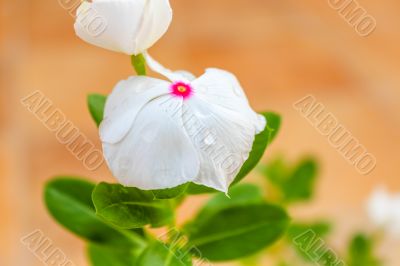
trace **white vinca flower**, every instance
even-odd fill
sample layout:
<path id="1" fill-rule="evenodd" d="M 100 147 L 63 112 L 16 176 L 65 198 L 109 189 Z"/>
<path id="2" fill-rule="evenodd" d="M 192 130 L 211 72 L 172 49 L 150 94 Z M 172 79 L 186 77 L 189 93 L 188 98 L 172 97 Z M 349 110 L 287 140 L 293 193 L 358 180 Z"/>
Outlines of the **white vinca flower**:
<path id="1" fill-rule="evenodd" d="M 169 0 L 93 0 L 92 2 L 84 1 L 77 10 L 76 22 L 74 26 L 76 33 L 80 38 L 89 43 L 103 48 L 132 55 L 140 54 L 149 48 L 162 37 L 167 30 L 172 20 L 172 11 Z"/>
<path id="2" fill-rule="evenodd" d="M 394 235 L 400 238 L 400 194 L 390 194 L 384 187 L 380 187 L 376 189 L 370 197 L 367 203 L 367 211 L 370 219 L 375 225 L 384 229 L 389 233 Z"/>
<path id="3" fill-rule="evenodd" d="M 209 69 L 200 77 L 196 79 L 192 74 L 184 71 L 173 72 L 162 67 L 146 53 L 146 61 L 153 70 L 167 77 L 170 81 L 141 76 L 134 76 L 117 84 L 106 103 L 103 121 L 99 129 L 105 158 L 113 174 L 121 184 L 147 190 L 171 188 L 189 182 L 203 185 L 226 192 L 249 155 L 256 134 L 262 131 L 266 125 L 265 118 L 252 110 L 244 93 L 236 77 L 229 72 L 217 69 Z"/>

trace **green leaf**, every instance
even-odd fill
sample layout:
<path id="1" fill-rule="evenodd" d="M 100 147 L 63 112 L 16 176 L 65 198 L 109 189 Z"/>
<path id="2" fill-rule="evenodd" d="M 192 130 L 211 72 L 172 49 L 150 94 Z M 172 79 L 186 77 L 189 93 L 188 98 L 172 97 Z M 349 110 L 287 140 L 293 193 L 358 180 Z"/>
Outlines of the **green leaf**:
<path id="1" fill-rule="evenodd" d="M 131 61 L 132 65 L 137 73 L 139 75 L 146 76 L 146 61 L 142 53 L 138 55 L 132 55 L 131 57 Z"/>
<path id="2" fill-rule="evenodd" d="M 264 172 L 269 181 L 279 189 L 282 195 L 282 200 L 286 202 L 291 202 L 306 201 L 312 198 L 318 173 L 318 166 L 316 160 L 312 158 L 306 158 L 302 160 L 294 167 L 289 166 L 283 159 L 279 158 L 270 163 L 265 168 Z"/>
<path id="3" fill-rule="evenodd" d="M 199 212 L 195 220 L 197 224 L 201 220 L 203 220 L 217 212 L 223 209 L 231 207 L 236 206 L 246 205 L 256 203 L 263 203 L 263 195 L 260 189 L 256 185 L 248 184 L 239 184 L 239 185 L 232 187 L 229 193 L 229 199 L 224 193 L 220 193 L 216 195 L 204 205 L 202 209 Z"/>
<path id="4" fill-rule="evenodd" d="M 288 228 L 287 235 L 290 243 L 296 243 L 296 239 L 301 236 L 308 232 L 312 232 L 312 243 L 314 243 L 319 239 L 323 239 L 331 230 L 331 226 L 328 222 L 320 221 L 322 222 L 310 223 L 311 224 L 299 223 L 290 225 L 289 230 Z M 304 249 L 303 245 L 296 244 L 294 247 L 296 251 L 305 261 L 310 262 L 314 261 L 316 259 L 310 256 L 311 252 L 307 249 Z M 323 252 L 326 252 L 327 250 L 323 248 Z M 312 244 L 308 245 L 312 247 Z"/>
<path id="5" fill-rule="evenodd" d="M 122 248 L 143 246 L 145 242 L 139 235 L 132 231 L 120 231 L 105 223 L 100 218 L 96 216 L 94 207 L 91 198 L 92 192 L 95 186 L 91 183 L 78 178 L 64 177 L 57 177 L 46 184 L 44 192 L 44 200 L 50 214 L 62 225 L 70 231 L 83 238 L 95 243 L 106 244 Z"/>
<path id="6" fill-rule="evenodd" d="M 153 193 L 154 198 L 159 199 L 171 199 L 176 198 L 182 196 L 185 192 L 188 186 L 188 184 L 184 184 L 177 187 L 169 189 L 155 190 L 150 191 Z"/>
<path id="7" fill-rule="evenodd" d="M 176 247 L 172 247 L 169 245 L 159 242 L 155 242 L 149 246 L 142 254 L 139 258 L 137 262 L 136 266 L 192 266 L 192 260 L 189 252 L 184 253 Z"/>
<path id="8" fill-rule="evenodd" d="M 143 191 L 136 188 L 130 188 L 117 184 L 99 183 L 93 191 L 92 199 L 95 206 L 97 215 L 114 225 L 120 228 L 128 229 L 135 228 L 139 228 L 144 226 L 150 224 L 154 227 L 160 227 L 173 221 L 173 213 L 169 201 L 155 200 L 151 191 Z"/>
<path id="9" fill-rule="evenodd" d="M 202 185 L 198 185 L 193 183 L 189 183 L 189 185 L 186 191 L 188 194 L 192 195 L 205 194 L 210 193 L 214 193 L 218 192 L 218 191 L 212 188 L 207 187 Z"/>
<path id="10" fill-rule="evenodd" d="M 321 222 L 311 223 L 312 224 L 297 223 L 290 225 L 290 226 L 287 233 L 290 239 L 294 239 L 295 238 L 303 233 L 308 230 L 312 230 L 317 236 L 321 238 L 326 236 L 331 230 L 331 224 L 327 222 L 323 221 L 319 221 Z"/>
<path id="11" fill-rule="evenodd" d="M 238 259 L 255 253 L 272 244 L 280 238 L 284 233 L 289 223 L 289 219 L 287 213 L 281 208 L 277 206 L 264 203 L 249 204 L 239 205 L 223 209 L 208 215 L 206 219 L 200 219 L 192 222 L 187 232 L 189 236 L 189 243 L 197 249 L 196 256 L 203 257 L 211 261 L 221 261 Z"/>
<path id="12" fill-rule="evenodd" d="M 260 168 L 261 172 L 267 179 L 269 181 L 274 185 L 279 188 L 284 189 L 282 188 L 281 188 L 285 182 L 289 179 L 290 179 L 291 173 L 293 171 L 286 161 L 284 160 L 282 156 L 280 156 L 275 158 L 266 165 L 260 165 L 259 170 Z"/>
<path id="13" fill-rule="evenodd" d="M 349 259 L 348 264 L 350 266 L 376 266 L 381 265 L 380 260 L 376 258 L 373 251 L 374 247 L 373 239 L 365 235 L 361 234 L 356 234 L 350 242 L 348 255 Z"/>
<path id="14" fill-rule="evenodd" d="M 315 263 L 316 262 L 320 265 L 342 265 L 344 266 L 345 264 L 344 260 L 333 250 L 327 247 L 323 247 L 322 249 L 314 250 L 315 253 L 314 254 L 320 257 L 318 257 L 312 261 Z"/>
<path id="15" fill-rule="evenodd" d="M 103 95 L 97 94 L 90 94 L 87 99 L 88 107 L 92 117 L 95 122 L 98 127 L 103 119 L 105 105 L 107 98 L 108 97 Z"/>
<path id="16" fill-rule="evenodd" d="M 290 178 L 289 182 L 286 182 L 284 187 L 286 200 L 289 201 L 307 200 L 312 197 L 318 170 L 317 164 L 315 160 L 311 159 L 306 159 L 301 161 L 294 171 Z"/>
<path id="17" fill-rule="evenodd" d="M 89 243 L 87 252 L 90 262 L 92 266 L 134 266 L 139 255 L 137 251 L 128 249 L 117 249 L 107 246 L 98 245 L 91 243 Z"/>
<path id="18" fill-rule="evenodd" d="M 255 204 L 263 202 L 263 195 L 259 187 L 255 185 L 251 184 L 240 184 L 230 189 L 229 197 L 221 192 L 217 194 L 206 203 L 198 213 L 195 218 L 193 223 L 187 223 L 184 228 L 185 231 L 189 231 L 196 230 L 196 226 L 201 223 L 205 221 L 213 215 L 222 210 L 236 206 L 246 206 L 249 204 Z"/>
<path id="19" fill-rule="evenodd" d="M 264 154 L 265 151 L 269 144 L 271 144 L 277 135 L 281 124 L 281 119 L 279 115 L 275 113 L 270 112 L 266 112 L 261 114 L 266 118 L 267 122 L 267 126 L 263 131 L 256 135 L 249 157 L 243 165 L 231 186 L 235 185 L 239 182 L 250 173 L 259 162 Z M 216 190 L 203 186 L 198 185 L 191 183 L 188 188 L 187 192 L 190 194 L 199 194 L 216 192 Z"/>

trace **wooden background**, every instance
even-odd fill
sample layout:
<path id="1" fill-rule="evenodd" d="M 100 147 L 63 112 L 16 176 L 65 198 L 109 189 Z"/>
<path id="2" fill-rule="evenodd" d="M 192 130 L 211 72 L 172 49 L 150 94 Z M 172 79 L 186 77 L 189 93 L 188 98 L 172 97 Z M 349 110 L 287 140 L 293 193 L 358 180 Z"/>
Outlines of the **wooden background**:
<path id="1" fill-rule="evenodd" d="M 322 166 L 316 201 L 310 206 L 299 206 L 291 210 L 294 218 L 332 217 L 337 223 L 331 245 L 337 251 L 343 250 L 349 233 L 359 230 L 369 230 L 371 226 L 365 215 L 364 201 L 375 185 L 385 184 L 393 191 L 400 191 L 399 171 L 400 125 L 400 31 L 400 2 L 396 0 L 359 0 L 359 2 L 377 21 L 377 30 L 369 37 L 360 37 L 325 0 L 171 0 L 175 13 L 174 20 L 168 34 L 150 50 L 157 59 L 172 69 L 187 69 L 198 75 L 207 67 L 220 67 L 234 72 L 240 79 L 254 108 L 258 110 L 273 110 L 283 114 L 284 122 L 280 136 L 265 156 L 265 160 L 279 152 L 294 160 L 305 154 L 317 155 Z M 36 229 L 41 229 L 77 266 L 86 265 L 83 242 L 61 228 L 47 215 L 42 202 L 43 183 L 56 174 L 72 174 L 86 176 L 94 180 L 113 180 L 105 166 L 95 172 L 88 172 L 56 139 L 39 121 L 20 104 L 20 99 L 37 89 L 41 91 L 83 132 L 99 146 L 97 132 L 86 109 L 86 95 L 91 92 L 108 93 L 118 81 L 133 74 L 128 57 L 91 46 L 79 40 L 73 32 L 73 17 L 55 0 L 0 0 L 0 85 L 1 89 L 0 128 L 0 265 L 34 266 L 43 264 L 20 243 L 20 238 Z M 377 167 L 369 176 L 362 176 L 331 147 L 326 139 L 293 109 L 292 103 L 311 93 L 350 130 L 377 159 Z M 399 260 L 399 240 L 389 238 L 380 250 L 388 259 L 385 265 L 396 266 Z M 181 209 L 181 221 L 194 212 L 193 205 L 199 205 L 203 198 L 195 198 Z M 253 173 L 252 180 L 258 181 L 257 175 Z M 262 265 L 274 265 L 266 260 Z"/>

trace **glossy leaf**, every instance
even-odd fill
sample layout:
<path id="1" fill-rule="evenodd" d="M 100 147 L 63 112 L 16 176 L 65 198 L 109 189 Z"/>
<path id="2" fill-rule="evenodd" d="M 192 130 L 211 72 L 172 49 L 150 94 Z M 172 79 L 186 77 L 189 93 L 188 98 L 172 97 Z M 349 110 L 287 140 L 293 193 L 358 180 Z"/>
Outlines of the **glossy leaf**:
<path id="1" fill-rule="evenodd" d="M 232 187 L 229 193 L 229 197 L 223 193 L 219 193 L 207 202 L 199 212 L 195 220 L 197 224 L 201 220 L 208 219 L 206 218 L 223 209 L 228 208 L 235 206 L 239 206 L 243 205 L 245 206 L 249 204 L 258 203 L 263 203 L 263 196 L 260 188 L 255 185 L 249 184 L 239 184 L 239 185 Z"/>
<path id="2" fill-rule="evenodd" d="M 187 191 L 188 194 L 194 195 L 210 193 L 214 193 L 218 192 L 218 191 L 212 188 L 207 187 L 202 185 L 198 185 L 193 183 L 190 183 L 186 191 Z"/>
<path id="3" fill-rule="evenodd" d="M 47 207 L 51 215 L 62 225 L 68 230 L 85 239 L 100 244 L 106 244 L 121 248 L 143 246 L 144 241 L 139 235 L 132 231 L 120 231 L 105 223 L 100 218 L 96 216 L 95 210 L 91 199 L 91 195 L 95 185 L 86 181 L 77 178 L 65 177 L 57 177 L 46 184 L 44 192 L 44 199 Z"/>
<path id="4" fill-rule="evenodd" d="M 111 247 L 107 246 L 103 246 L 89 243 L 87 252 L 90 263 L 93 266 L 136 266 L 136 261 L 139 256 L 139 252 L 134 250 L 126 249 L 118 249 Z"/>
<path id="5" fill-rule="evenodd" d="M 221 261 L 238 259 L 255 253 L 274 243 L 283 235 L 287 228 L 289 221 L 287 213 L 280 207 L 264 203 L 259 203 L 251 204 L 251 203 L 222 209 L 209 215 L 206 215 L 207 219 L 200 219 L 192 222 L 187 232 L 189 236 L 189 243 L 196 248 L 195 254 L 199 255 L 211 261 Z"/>
<path id="6" fill-rule="evenodd" d="M 257 134 L 253 143 L 252 149 L 248 158 L 241 168 L 232 185 L 233 186 L 239 182 L 251 172 L 259 162 L 264 154 L 266 149 L 268 145 L 272 143 L 276 136 L 279 131 L 281 123 L 281 119 L 279 115 L 271 112 L 266 112 L 261 114 L 266 118 L 267 122 L 267 126 L 261 133 Z M 187 190 L 189 194 L 201 194 L 206 193 L 217 192 L 215 190 L 208 188 L 204 186 L 200 186 L 192 183 Z"/>
<path id="7" fill-rule="evenodd" d="M 155 199 L 171 199 L 176 198 L 183 195 L 185 192 L 188 186 L 188 184 L 184 184 L 177 187 L 169 189 L 155 190 L 150 191 L 152 192 Z"/>
<path id="8" fill-rule="evenodd" d="M 94 190 L 92 199 L 95 206 L 97 215 L 114 225 L 124 229 L 137 228 L 150 224 L 154 227 L 159 227 L 169 223 L 173 220 L 173 213 L 169 202 L 167 201 L 155 200 L 151 191 L 143 191 L 136 188 L 130 188 L 117 184 L 99 183 Z"/>
<path id="9" fill-rule="evenodd" d="M 98 94 L 90 94 L 87 99 L 88 103 L 88 107 L 91 115 L 97 126 L 99 126 L 102 120 L 103 120 L 105 104 L 106 102 L 107 96 L 102 95 Z"/>
<path id="10" fill-rule="evenodd" d="M 184 253 L 176 247 L 172 247 L 166 244 L 159 242 L 155 242 L 149 246 L 142 254 L 135 265 L 140 266 L 192 266 L 192 261 L 191 256 L 189 252 Z"/>

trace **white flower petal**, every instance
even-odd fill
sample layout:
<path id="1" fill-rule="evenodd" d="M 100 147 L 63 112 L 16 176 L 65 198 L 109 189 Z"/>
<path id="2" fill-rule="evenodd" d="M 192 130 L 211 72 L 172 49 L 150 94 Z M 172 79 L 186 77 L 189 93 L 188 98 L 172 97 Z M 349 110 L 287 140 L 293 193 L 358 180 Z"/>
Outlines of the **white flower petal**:
<path id="1" fill-rule="evenodd" d="M 186 74 L 190 72 L 181 73 L 183 72 L 181 71 L 177 71 L 175 72 L 171 70 L 166 68 L 157 61 L 152 58 L 148 53 L 149 52 L 144 52 L 143 54 L 145 58 L 146 62 L 150 69 L 151 69 L 155 72 L 160 74 L 169 79 L 170 81 L 174 82 L 178 81 L 182 81 L 186 83 L 190 82 L 192 77 L 190 74 L 189 76 Z"/>
<path id="2" fill-rule="evenodd" d="M 400 194 L 395 194 L 397 195 L 392 195 L 391 201 L 390 202 L 390 206 L 391 216 L 389 230 L 391 233 L 397 237 L 400 237 Z"/>
<path id="3" fill-rule="evenodd" d="M 169 83 L 161 80 L 140 76 L 135 76 L 123 81 L 119 82 L 114 89 L 112 93 L 108 96 L 104 112 L 104 118 L 100 126 L 100 137 L 103 142 L 114 143 L 119 141 L 127 134 L 140 110 L 150 101 L 156 98 L 169 93 Z"/>
<path id="4" fill-rule="evenodd" d="M 384 226 L 389 222 L 390 218 L 390 204 L 389 206 L 390 199 L 386 189 L 382 188 L 379 188 L 372 194 L 368 202 L 367 207 L 367 211 L 370 218 L 373 223 L 379 226 Z"/>
<path id="5" fill-rule="evenodd" d="M 194 89 L 194 93 L 193 97 L 184 102 L 184 125 L 192 141 L 200 154 L 200 171 L 198 176 L 193 182 L 226 192 L 240 170 L 243 163 L 247 160 L 257 133 L 265 128 L 266 123 L 265 119 L 254 112 L 249 105 L 248 101 L 240 85 L 235 76 L 228 72 L 216 69 L 208 69 L 205 74 L 191 83 Z"/>
<path id="6" fill-rule="evenodd" d="M 191 72 L 183 70 L 177 70 L 179 71 L 174 71 L 174 73 L 180 75 L 180 76 L 185 78 L 187 80 L 191 82 L 192 81 L 196 79 L 196 78 Z"/>
<path id="7" fill-rule="evenodd" d="M 106 160 L 115 177 L 124 185 L 129 186 L 133 186 L 146 190 L 171 188 L 191 181 L 197 176 L 199 169 L 199 161 L 197 153 L 191 142 L 183 129 L 182 120 L 182 99 L 175 97 L 167 96 L 163 96 L 148 103 L 139 113 L 132 127 L 126 137 L 120 142 L 115 144 L 103 143 L 103 147 Z"/>
<path id="8" fill-rule="evenodd" d="M 375 225 L 383 228 L 390 234 L 400 237 L 400 194 L 391 194 L 387 191 L 385 187 L 381 186 L 376 189 L 372 194 L 369 199 L 367 203 L 367 209 L 368 215 L 370 219 Z"/>
<path id="9" fill-rule="evenodd" d="M 212 104 L 215 104 L 221 107 L 232 110 L 239 110 L 249 119 L 250 119 L 256 128 L 256 132 L 257 134 L 264 130 L 266 125 L 265 118 L 253 111 L 249 104 L 248 100 L 237 78 L 231 73 L 227 71 L 215 68 L 210 68 L 200 77 L 191 83 L 194 88 L 195 88 L 197 96 Z"/>
<path id="10" fill-rule="evenodd" d="M 142 23 L 139 31 L 137 36 L 136 43 L 137 44 L 135 54 L 138 54 L 143 52 L 153 45 L 160 37 L 164 35 L 168 28 L 172 20 L 172 10 L 170 5 L 169 0 L 147 0 L 145 10 Z"/>
<path id="11" fill-rule="evenodd" d="M 113 51 L 125 53 L 130 55 L 142 53 L 154 44 L 167 31 L 172 19 L 172 11 L 168 0 L 95 0 L 91 3 L 86 1 L 81 4 L 77 11 L 77 18 L 74 26 L 76 33 L 80 38 L 89 43 Z"/>
<path id="12" fill-rule="evenodd" d="M 183 119 L 185 128 L 200 157 L 200 172 L 194 182 L 198 184 L 204 185 L 224 192 L 228 191 L 229 186 L 233 181 L 243 164 L 248 158 L 255 136 L 255 127 L 251 120 L 243 114 L 243 110 L 231 110 L 215 105 L 210 104 L 200 99 L 194 97 L 184 103 L 184 110 Z"/>

